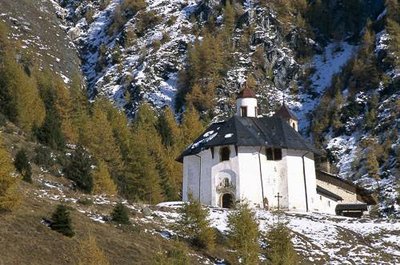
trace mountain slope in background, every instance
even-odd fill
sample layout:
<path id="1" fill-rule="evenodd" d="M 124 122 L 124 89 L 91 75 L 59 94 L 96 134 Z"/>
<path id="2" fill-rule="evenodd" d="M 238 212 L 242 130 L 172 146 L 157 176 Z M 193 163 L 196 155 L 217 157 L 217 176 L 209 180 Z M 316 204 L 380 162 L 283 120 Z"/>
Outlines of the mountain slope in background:
<path id="1" fill-rule="evenodd" d="M 382 1 L 325 1 L 304 6 L 304 1 L 294 1 L 294 5 L 287 9 L 276 0 L 269 3 L 248 0 L 232 2 L 234 13 L 234 26 L 227 49 L 229 61 L 222 71 L 214 92 L 213 107 L 203 117 L 208 120 L 212 117 L 217 120 L 233 114 L 235 94 L 246 80 L 254 86 L 259 97 L 262 112 L 269 116 L 283 100 L 299 115 L 302 134 L 310 136 L 321 148 L 328 150 L 328 158 L 335 163 L 340 177 L 353 180 L 372 191 L 378 191 L 382 212 L 398 211 L 398 148 L 398 100 L 397 67 L 387 59 L 391 56 L 390 44 L 396 39 L 385 23 L 390 14 Z M 148 101 L 157 109 L 183 103 L 175 101 L 187 85 L 182 77 L 187 69 L 191 50 L 196 42 L 204 40 L 206 29 L 217 28 L 216 32 L 225 30 L 228 26 L 225 3 L 218 1 L 109 0 L 11 1 L 0 2 L 2 20 L 7 22 L 11 29 L 11 38 L 20 41 L 24 56 L 45 68 L 50 67 L 68 82 L 80 67 L 85 78 L 90 97 L 106 96 L 126 112 L 129 117 L 134 116 L 141 102 Z M 355 74 L 354 63 L 365 45 L 363 37 L 368 27 L 374 33 L 372 43 L 378 83 L 371 87 L 360 86 L 355 93 L 349 86 L 351 79 L 348 73 Z M 368 166 L 368 159 L 372 144 L 379 167 L 377 182 L 372 176 Z M 23 5 L 28 11 L 22 16 L 17 13 Z M 365 127 L 367 118 L 374 121 Z M 368 26 L 367 19 L 372 22 L 372 26 Z M 322 129 L 316 128 L 323 122 Z M 363 79 L 370 80 L 368 75 Z"/>

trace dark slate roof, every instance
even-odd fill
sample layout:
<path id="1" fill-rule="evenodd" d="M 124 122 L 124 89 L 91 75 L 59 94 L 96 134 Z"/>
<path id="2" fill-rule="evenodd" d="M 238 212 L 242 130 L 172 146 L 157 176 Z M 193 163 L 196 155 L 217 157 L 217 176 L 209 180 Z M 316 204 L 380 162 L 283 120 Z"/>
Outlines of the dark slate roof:
<path id="1" fill-rule="evenodd" d="M 274 116 L 280 117 L 285 119 L 289 119 L 298 120 L 297 116 L 295 115 L 293 111 L 292 111 L 287 107 L 285 103 L 283 103 L 283 104 L 279 110 L 277 111 L 276 112 Z"/>
<path id="2" fill-rule="evenodd" d="M 193 155 L 211 147 L 227 145 L 248 146 L 260 146 L 301 150 L 312 152 L 316 154 L 322 154 L 312 144 L 307 141 L 285 121 L 278 117 L 263 117 L 259 118 L 251 117 L 241 117 L 236 115 L 226 121 L 218 123 L 211 124 L 200 137 L 199 137 L 178 157 L 177 161 L 183 161 L 183 156 Z"/>
<path id="3" fill-rule="evenodd" d="M 244 88 L 244 89 L 241 90 L 237 96 L 237 98 L 256 98 L 256 94 L 255 93 L 252 89 L 247 86 L 247 83 Z"/>
<path id="4" fill-rule="evenodd" d="M 344 199 L 340 196 L 319 186 L 317 185 L 316 191 L 318 192 L 316 193 L 332 199 L 336 201 L 342 200 Z"/>

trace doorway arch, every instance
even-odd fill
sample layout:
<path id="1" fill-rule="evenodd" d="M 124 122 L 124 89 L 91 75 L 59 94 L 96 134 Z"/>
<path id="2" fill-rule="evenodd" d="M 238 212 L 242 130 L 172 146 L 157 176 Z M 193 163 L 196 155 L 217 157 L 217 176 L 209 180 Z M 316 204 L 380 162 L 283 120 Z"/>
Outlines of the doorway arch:
<path id="1" fill-rule="evenodd" d="M 221 200 L 221 204 L 222 208 L 233 208 L 234 200 L 234 198 L 232 194 L 230 193 L 226 193 L 222 195 Z"/>

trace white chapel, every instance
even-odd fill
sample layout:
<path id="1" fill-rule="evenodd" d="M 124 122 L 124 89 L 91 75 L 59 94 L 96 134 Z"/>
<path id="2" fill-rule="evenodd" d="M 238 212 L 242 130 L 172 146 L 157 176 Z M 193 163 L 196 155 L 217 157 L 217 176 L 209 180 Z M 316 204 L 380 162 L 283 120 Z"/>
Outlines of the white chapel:
<path id="1" fill-rule="evenodd" d="M 237 96 L 236 114 L 226 121 L 212 124 L 179 156 L 178 161 L 183 162 L 183 185 L 182 196 L 184 201 L 188 200 L 190 194 L 203 204 L 220 207 L 229 208 L 237 201 L 247 201 L 251 206 L 268 209 L 278 209 L 304 212 L 315 211 L 337 214 L 358 216 L 367 210 L 367 203 L 372 204 L 364 190 L 327 172 L 316 172 L 315 157 L 323 154 L 298 133 L 298 120 L 294 114 L 285 104 L 271 117 L 259 115 L 256 96 L 254 92 L 246 86 Z"/>

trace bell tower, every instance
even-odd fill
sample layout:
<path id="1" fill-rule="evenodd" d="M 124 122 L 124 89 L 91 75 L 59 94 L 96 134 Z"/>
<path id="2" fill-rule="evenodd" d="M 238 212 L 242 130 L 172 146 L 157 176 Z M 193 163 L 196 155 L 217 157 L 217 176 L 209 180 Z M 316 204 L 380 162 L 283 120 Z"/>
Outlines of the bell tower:
<path id="1" fill-rule="evenodd" d="M 286 121 L 291 127 L 297 131 L 298 131 L 298 119 L 294 113 L 289 109 L 285 103 L 283 103 L 279 110 L 278 109 L 274 115 L 275 116 L 279 117 Z"/>
<path id="2" fill-rule="evenodd" d="M 245 84 L 245 87 L 241 90 L 237 96 L 236 103 L 236 115 L 243 117 L 257 117 L 258 113 L 257 100 L 254 91 Z"/>

